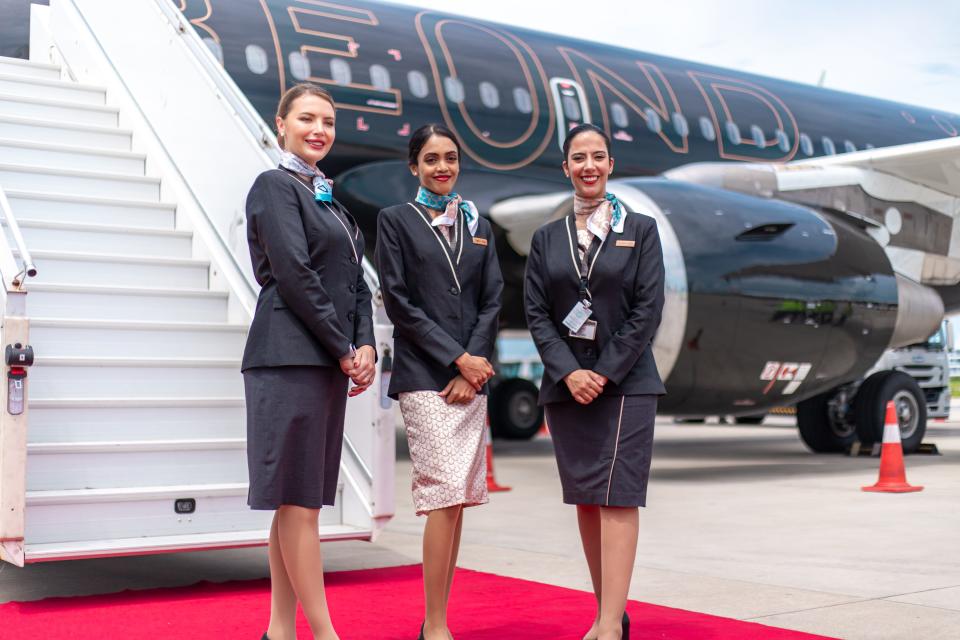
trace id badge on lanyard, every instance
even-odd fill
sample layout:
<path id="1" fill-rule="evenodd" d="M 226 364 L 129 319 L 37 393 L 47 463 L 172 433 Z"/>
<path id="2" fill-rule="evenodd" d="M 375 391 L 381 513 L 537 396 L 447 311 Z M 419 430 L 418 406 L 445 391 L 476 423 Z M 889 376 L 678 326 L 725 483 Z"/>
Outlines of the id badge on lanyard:
<path id="1" fill-rule="evenodd" d="M 592 262 L 587 266 L 592 252 L 594 262 L 602 244 L 595 236 L 593 241 L 579 262 L 573 260 L 580 278 L 579 299 L 561 323 L 569 329 L 569 336 L 586 340 L 595 340 L 596 336 L 597 322 L 589 319 L 592 314 L 591 304 L 588 286 Z M 568 225 L 567 229 L 571 247 L 572 256 L 576 255 L 572 236 Z"/>

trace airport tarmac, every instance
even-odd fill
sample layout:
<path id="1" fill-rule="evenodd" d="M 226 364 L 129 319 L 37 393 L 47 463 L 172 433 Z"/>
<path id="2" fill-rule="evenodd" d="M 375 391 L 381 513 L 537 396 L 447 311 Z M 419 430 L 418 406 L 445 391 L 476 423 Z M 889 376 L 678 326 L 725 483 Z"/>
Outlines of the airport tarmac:
<path id="1" fill-rule="evenodd" d="M 860 486 L 875 483 L 879 459 L 811 455 L 801 444 L 791 418 L 776 417 L 759 426 L 673 424 L 669 418 L 659 418 L 647 508 L 641 511 L 641 537 L 630 596 L 636 600 L 842 638 L 960 638 L 960 421 L 929 424 L 927 441 L 937 443 L 941 456 L 917 455 L 907 458 L 908 481 L 926 486 L 923 492 L 903 495 L 862 493 Z M 491 495 L 491 504 L 467 510 L 460 560 L 462 567 L 584 590 L 591 588 L 577 537 L 574 508 L 562 504 L 549 438 L 540 438 L 529 443 L 496 442 L 496 479 L 514 490 Z M 216 581 L 257 578 L 269 575 L 263 548 L 31 565 L 21 570 L 8 565 L 0 571 L 0 602 Z M 397 515 L 376 543 L 349 542 L 325 544 L 327 567 L 330 571 L 418 563 L 422 520 L 413 515 L 409 488 L 410 464 L 400 440 L 397 480 Z"/>

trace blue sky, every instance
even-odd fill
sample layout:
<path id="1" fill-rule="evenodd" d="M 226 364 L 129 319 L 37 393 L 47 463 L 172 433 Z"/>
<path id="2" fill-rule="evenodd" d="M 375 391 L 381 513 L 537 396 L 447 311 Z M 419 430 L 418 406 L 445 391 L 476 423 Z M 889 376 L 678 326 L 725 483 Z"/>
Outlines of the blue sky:
<path id="1" fill-rule="evenodd" d="M 655 53 L 816 85 L 823 71 L 827 87 L 960 114 L 960 37 L 956 36 L 960 19 L 960 1 L 824 0 L 674 0 L 664 2 L 613 0 L 586 2 L 546 2 L 535 0 L 436 0 L 400 3 L 598 41 Z"/>

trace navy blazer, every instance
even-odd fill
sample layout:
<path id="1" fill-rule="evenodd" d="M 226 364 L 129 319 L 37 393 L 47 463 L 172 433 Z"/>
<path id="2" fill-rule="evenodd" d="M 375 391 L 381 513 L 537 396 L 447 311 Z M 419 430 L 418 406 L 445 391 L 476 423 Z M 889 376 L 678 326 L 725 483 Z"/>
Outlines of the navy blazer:
<path id="1" fill-rule="evenodd" d="M 579 271 L 571 251 L 570 238 L 576 243 L 575 223 L 571 216 L 544 225 L 534 233 L 525 271 L 525 307 L 528 324 L 544 365 L 539 400 L 541 404 L 573 400 L 564 378 L 576 369 L 589 369 L 608 377 L 603 395 L 665 394 L 665 389 L 658 373 L 652 350 L 653 337 L 660 322 L 664 298 L 664 271 L 660 241 L 655 220 L 648 216 L 629 212 L 625 219 L 623 233 L 610 232 L 597 253 L 589 283 L 593 312 L 590 319 L 598 322 L 595 341 L 569 337 L 569 330 L 561 323 L 579 299 Z"/>
<path id="2" fill-rule="evenodd" d="M 364 241 L 356 221 L 338 202 L 330 203 L 336 214 L 315 200 L 312 189 L 284 169 L 273 169 L 260 174 L 248 194 L 246 205 L 248 242 L 255 276 L 261 287 L 242 362 L 242 370 L 254 367 L 303 365 L 322 366 L 339 366 L 339 359 L 350 353 L 350 344 L 375 346 L 372 316 L 371 293 L 364 280 L 362 264 Z"/>
<path id="3" fill-rule="evenodd" d="M 457 242 L 452 249 L 440 231 L 432 225 L 428 211 L 424 206 L 405 203 L 379 211 L 375 258 L 379 274 L 385 309 L 394 326 L 394 363 L 388 394 L 395 400 L 400 392 L 428 390 L 441 391 L 458 372 L 453 362 L 465 352 L 492 360 L 496 340 L 503 283 L 490 222 L 480 217 L 476 236 L 470 235 L 461 212 L 457 220 Z"/>

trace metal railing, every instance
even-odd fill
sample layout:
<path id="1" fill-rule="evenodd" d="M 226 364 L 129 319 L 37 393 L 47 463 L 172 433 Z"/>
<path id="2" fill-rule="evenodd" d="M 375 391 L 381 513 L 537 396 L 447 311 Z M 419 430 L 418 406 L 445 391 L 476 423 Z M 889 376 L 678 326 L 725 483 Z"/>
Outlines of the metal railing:
<path id="1" fill-rule="evenodd" d="M 3 290 L 4 294 L 9 290 L 22 290 L 27 277 L 35 277 L 38 272 L 20 229 L 4 190 L 0 185 L 0 212 L 12 236 L 18 252 L 21 266 L 18 268 L 5 235 L 0 242 L 0 274 L 3 278 L 4 285 Z"/>

